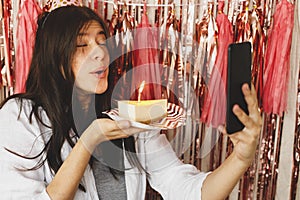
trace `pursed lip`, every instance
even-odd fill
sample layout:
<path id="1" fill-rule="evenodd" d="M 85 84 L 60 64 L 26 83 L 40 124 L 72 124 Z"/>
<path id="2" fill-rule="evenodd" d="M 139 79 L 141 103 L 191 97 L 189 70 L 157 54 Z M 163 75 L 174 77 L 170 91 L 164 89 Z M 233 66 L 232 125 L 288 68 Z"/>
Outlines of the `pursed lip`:
<path id="1" fill-rule="evenodd" d="M 100 67 L 96 69 L 93 71 L 89 73 L 91 74 L 100 74 L 104 72 L 109 68 L 107 67 Z"/>
<path id="2" fill-rule="evenodd" d="M 108 70 L 109 67 L 102 67 L 98 68 L 95 70 L 89 73 L 92 75 L 96 78 L 99 79 L 105 78 L 107 76 Z"/>

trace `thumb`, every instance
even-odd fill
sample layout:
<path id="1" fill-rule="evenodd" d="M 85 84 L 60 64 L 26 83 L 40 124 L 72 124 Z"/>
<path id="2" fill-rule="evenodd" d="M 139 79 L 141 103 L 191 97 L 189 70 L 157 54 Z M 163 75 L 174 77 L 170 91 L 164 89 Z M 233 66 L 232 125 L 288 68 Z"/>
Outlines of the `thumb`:
<path id="1" fill-rule="evenodd" d="M 227 134 L 226 129 L 224 125 L 219 125 L 217 129 L 218 129 L 218 131 L 224 134 Z"/>
<path id="2" fill-rule="evenodd" d="M 130 127 L 131 125 L 130 121 L 126 120 L 119 120 L 121 121 L 117 121 L 116 124 L 119 129 L 125 129 Z"/>

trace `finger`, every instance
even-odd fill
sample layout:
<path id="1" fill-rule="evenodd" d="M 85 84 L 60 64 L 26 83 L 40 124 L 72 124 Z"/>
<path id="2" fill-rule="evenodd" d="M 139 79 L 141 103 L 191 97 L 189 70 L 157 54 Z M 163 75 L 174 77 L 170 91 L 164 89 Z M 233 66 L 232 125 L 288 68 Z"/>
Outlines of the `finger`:
<path id="1" fill-rule="evenodd" d="M 120 129 L 125 129 L 130 127 L 131 125 L 130 121 L 126 120 L 123 120 L 119 121 L 115 122 L 115 123 L 119 130 Z"/>
<path id="2" fill-rule="evenodd" d="M 238 105 L 234 105 L 233 108 L 233 112 L 241 122 L 242 123 L 243 123 L 245 127 L 251 127 L 252 124 L 253 126 L 253 121 L 251 119 Z"/>
<path id="3" fill-rule="evenodd" d="M 238 133 L 232 134 L 228 134 L 225 126 L 221 125 L 219 126 L 218 127 L 218 131 L 221 132 L 224 136 L 228 136 L 233 144 L 235 145 L 236 144 L 238 140 L 235 139 L 231 136 L 236 134 Z"/>
<path id="4" fill-rule="evenodd" d="M 234 105 L 233 110 L 234 113 L 240 121 L 244 124 L 245 128 L 247 128 L 249 130 L 254 130 L 250 132 L 254 132 L 257 136 L 260 132 L 260 124 L 255 121 L 246 114 L 238 105 Z"/>
<path id="5" fill-rule="evenodd" d="M 260 125 L 262 125 L 262 121 L 260 109 L 259 110 L 257 96 L 255 88 L 253 84 L 252 83 L 251 91 L 250 88 L 249 89 L 248 84 L 244 84 L 242 87 L 243 92 L 245 96 L 245 100 L 247 103 L 247 105 L 249 113 L 249 117 L 253 119 L 254 121 Z"/>
<path id="6" fill-rule="evenodd" d="M 104 138 L 105 137 L 104 141 L 105 140 L 106 141 L 118 139 L 125 138 L 129 137 L 129 135 L 124 133 L 125 132 L 119 131 L 121 130 L 117 130 L 115 131 L 109 132 L 109 134 L 105 134 Z"/>
<path id="7" fill-rule="evenodd" d="M 223 134 L 227 135 L 227 132 L 225 126 L 221 125 L 219 126 L 218 127 L 218 131 L 222 133 Z"/>
<path id="8" fill-rule="evenodd" d="M 242 89 L 246 103 L 247 103 L 248 110 L 250 115 L 256 115 L 260 114 L 258 110 L 258 105 L 256 93 L 254 85 L 252 83 L 251 90 L 250 89 L 248 84 L 243 84 Z"/>
<path id="9" fill-rule="evenodd" d="M 129 135 L 125 133 L 121 130 L 113 130 L 115 131 L 105 132 L 103 135 L 104 141 L 106 141 L 118 139 L 125 138 L 129 137 Z"/>
<path id="10" fill-rule="evenodd" d="M 105 135 L 107 139 L 108 140 L 112 140 L 117 139 L 126 138 L 132 135 L 145 131 L 144 129 L 137 128 L 131 127 L 130 128 L 119 130 L 112 131 L 106 134 Z"/>
<path id="11" fill-rule="evenodd" d="M 129 127 L 131 128 L 124 129 L 121 131 L 129 136 L 139 133 L 146 131 L 145 130 L 145 129 L 138 128 L 134 127 Z"/>
<path id="12" fill-rule="evenodd" d="M 234 145 L 238 143 L 239 142 L 243 142 L 247 141 L 248 136 L 240 131 L 238 132 L 237 132 L 234 134 L 229 134 L 228 136 Z"/>

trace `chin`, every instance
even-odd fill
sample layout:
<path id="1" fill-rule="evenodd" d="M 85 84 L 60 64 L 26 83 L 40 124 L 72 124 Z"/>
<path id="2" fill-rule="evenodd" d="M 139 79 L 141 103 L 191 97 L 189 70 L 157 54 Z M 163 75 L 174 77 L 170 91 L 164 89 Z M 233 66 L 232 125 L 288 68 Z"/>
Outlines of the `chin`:
<path id="1" fill-rule="evenodd" d="M 98 94 L 102 94 L 106 91 L 108 87 L 108 83 L 106 82 L 107 83 L 103 83 L 97 87 L 95 93 Z"/>

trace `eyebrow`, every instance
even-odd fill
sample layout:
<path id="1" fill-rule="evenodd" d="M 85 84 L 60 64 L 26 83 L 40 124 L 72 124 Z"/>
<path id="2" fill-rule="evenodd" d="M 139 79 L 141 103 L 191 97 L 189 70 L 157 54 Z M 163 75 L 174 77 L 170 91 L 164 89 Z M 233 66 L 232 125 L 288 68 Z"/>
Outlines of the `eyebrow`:
<path id="1" fill-rule="evenodd" d="M 103 30 L 101 31 L 100 31 L 96 34 L 98 35 L 102 35 L 106 36 L 105 32 Z M 81 33 L 79 33 L 78 36 L 82 36 L 89 35 L 85 32 Z"/>

